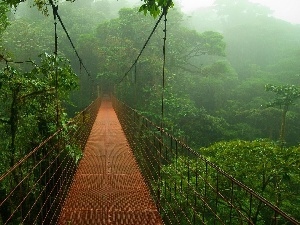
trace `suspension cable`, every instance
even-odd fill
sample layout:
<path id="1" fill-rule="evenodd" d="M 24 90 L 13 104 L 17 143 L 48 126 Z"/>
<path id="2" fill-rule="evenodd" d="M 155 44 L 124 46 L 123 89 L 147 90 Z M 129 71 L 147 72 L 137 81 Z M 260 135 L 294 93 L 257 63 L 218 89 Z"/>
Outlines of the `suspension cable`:
<path id="1" fill-rule="evenodd" d="M 56 121 L 57 131 L 59 127 L 59 101 L 58 84 L 58 67 L 57 63 L 58 49 L 58 43 L 57 26 L 57 16 L 58 6 L 53 4 L 50 5 L 52 5 L 54 21 L 55 45 L 54 51 L 55 59 L 55 86 L 56 104 Z"/>
<path id="2" fill-rule="evenodd" d="M 70 43 L 78 59 L 80 64 L 85 70 L 89 77 L 90 76 L 91 76 L 86 67 L 83 63 L 83 62 L 76 48 L 75 47 L 75 46 L 65 26 L 60 16 L 57 11 L 56 9 L 56 16 L 60 23 Z M 49 0 L 50 4 L 51 4 L 52 8 L 56 7 L 53 2 L 53 0 Z"/>
<path id="3" fill-rule="evenodd" d="M 164 123 L 164 102 L 165 82 L 165 74 L 166 54 L 166 49 L 167 29 L 167 7 L 164 7 L 163 10 L 164 22 L 164 26 L 163 33 L 164 31 L 163 44 L 163 58 L 162 77 L 162 83 L 161 102 L 161 116 L 160 133 L 161 143 L 164 144 L 163 135 L 164 129 L 163 131 Z M 162 209 L 160 204 L 161 200 L 160 201 L 161 195 L 161 176 L 162 160 L 161 162 L 162 154 L 162 146 L 160 146 L 158 153 L 157 151 L 158 157 L 158 186 L 157 190 L 158 206 L 159 211 L 161 212 Z"/>
<path id="4" fill-rule="evenodd" d="M 127 71 L 119 82 L 120 83 L 121 83 L 133 68 L 136 64 L 141 56 L 144 50 L 148 44 L 150 40 L 157 28 L 160 22 L 164 15 L 164 13 L 162 13 L 156 23 L 147 39 L 145 43 L 137 57 L 134 62 L 131 66 L 129 70 Z"/>
<path id="5" fill-rule="evenodd" d="M 58 6 L 53 4 L 52 6 L 53 12 L 54 21 L 55 37 L 55 48 L 54 53 L 56 57 L 58 53 L 58 42 L 57 27 L 57 18 Z"/>

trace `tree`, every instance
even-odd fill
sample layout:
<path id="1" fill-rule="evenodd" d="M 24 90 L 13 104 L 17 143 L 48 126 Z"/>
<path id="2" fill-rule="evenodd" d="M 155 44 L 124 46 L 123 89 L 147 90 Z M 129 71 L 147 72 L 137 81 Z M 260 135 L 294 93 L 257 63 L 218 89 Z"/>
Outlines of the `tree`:
<path id="1" fill-rule="evenodd" d="M 77 87 L 77 79 L 70 66 L 66 60 L 62 58 L 58 58 L 53 55 L 44 54 L 40 56 L 41 58 L 40 65 L 32 62 L 33 69 L 28 72 L 24 72 L 17 68 L 9 66 L 5 67 L 0 73 L 0 97 L 2 104 L 0 114 L 3 129 L 9 130 L 6 135 L 1 137 L 2 146 L 7 146 L 7 149 L 3 149 L 9 156 L 10 166 L 13 166 L 17 159 L 25 155 L 41 141 L 50 135 L 57 129 L 57 125 L 61 126 L 65 118 L 62 104 L 68 99 L 69 93 Z M 59 118 L 56 117 L 59 113 Z"/>
<path id="2" fill-rule="evenodd" d="M 41 55 L 39 62 L 28 62 L 32 68 L 27 71 L 21 70 L 19 66 L 15 64 L 11 66 L 11 62 L 7 62 L 8 65 L 0 71 L 0 99 L 1 103 L 0 110 L 0 139 L 1 151 L 0 174 L 3 174 L 15 165 L 15 163 L 30 152 L 59 128 L 63 128 L 68 119 L 64 107 L 68 101 L 69 95 L 77 86 L 77 77 L 73 72 L 68 61 L 66 59 L 45 53 Z M 27 168 L 23 167 L 12 171 L 11 182 L 0 182 L 0 201 L 3 201 L 14 186 L 20 184 L 19 188 L 15 189 L 15 193 L 7 205 L 2 205 L 0 212 L 0 222 L 10 214 L 9 211 L 14 210 L 16 202 L 20 199 L 25 199 L 24 193 L 30 193 L 29 189 L 32 188 L 30 183 L 23 185 L 22 180 L 29 176 L 29 180 L 34 179 L 42 174 L 30 173 L 35 170 L 31 166 L 48 154 L 48 156 L 40 165 L 40 169 L 58 155 L 56 151 L 48 152 L 48 148 L 43 148 L 34 158 L 27 158 Z M 75 161 L 81 154 L 76 146 L 67 145 L 66 150 Z M 45 188 L 44 179 L 40 179 L 37 184 L 34 185 L 36 189 Z M 60 134 L 60 138 L 64 139 L 68 139 L 67 133 L 64 129 Z M 31 207 L 34 202 L 29 200 L 27 207 Z M 20 224 L 17 217 L 16 221 L 12 221 L 13 224 Z M 25 175 L 28 171 L 30 175 Z M 32 192 L 33 197 L 36 194 Z"/>
<path id="3" fill-rule="evenodd" d="M 192 142 L 205 146 L 216 140 L 221 140 L 227 123 L 221 118 L 209 115 L 209 112 L 214 111 L 219 105 L 224 103 L 225 91 L 231 90 L 228 86 L 234 74 L 228 62 L 224 59 L 225 53 L 225 43 L 220 33 L 210 31 L 199 33 L 186 28 L 182 22 L 182 14 L 175 10 L 170 10 L 168 16 L 168 33 L 166 53 L 165 90 L 164 124 L 169 131 L 173 131 L 180 136 L 189 134 L 193 136 Z M 149 34 L 155 21 L 151 18 L 142 16 L 133 9 L 122 9 L 119 13 L 119 18 L 100 24 L 97 30 L 97 37 L 94 42 L 86 42 L 99 46 L 88 51 L 90 55 L 98 55 L 99 69 L 99 78 L 106 89 L 114 83 L 117 84 L 118 97 L 131 106 L 139 110 L 150 119 L 159 124 L 161 117 L 162 73 L 162 31 L 158 29 L 153 35 L 140 58 L 134 67 L 120 84 L 123 75 L 130 67 L 135 59 L 131 56 L 137 56 Z M 207 93 L 201 87 L 204 82 L 211 83 L 211 87 L 215 82 L 219 84 L 217 88 L 212 87 L 213 94 Z M 202 97 L 208 103 L 204 105 L 194 102 Z M 216 106 L 207 111 L 202 107 L 210 104 Z M 205 128 L 198 130 L 203 121 Z M 209 127 L 209 133 L 204 129 Z"/>
<path id="4" fill-rule="evenodd" d="M 3 46 L 11 59 L 17 61 L 38 60 L 38 55 L 42 52 L 50 52 L 54 47 L 53 30 L 48 28 L 54 26 L 43 17 L 38 20 L 40 22 L 34 22 L 23 19 L 14 20 L 10 22 L 10 26 L 7 28 L 3 34 L 3 38 L 5 42 Z"/>
<path id="5" fill-rule="evenodd" d="M 294 105 L 295 101 L 300 98 L 300 89 L 294 85 L 285 85 L 279 86 L 268 84 L 265 87 L 266 91 L 270 91 L 275 93 L 276 95 L 275 99 L 267 105 L 270 107 L 279 107 L 282 109 L 281 124 L 279 140 L 282 143 L 284 143 L 285 139 L 286 117 L 287 113 L 290 107 L 290 106 Z"/>

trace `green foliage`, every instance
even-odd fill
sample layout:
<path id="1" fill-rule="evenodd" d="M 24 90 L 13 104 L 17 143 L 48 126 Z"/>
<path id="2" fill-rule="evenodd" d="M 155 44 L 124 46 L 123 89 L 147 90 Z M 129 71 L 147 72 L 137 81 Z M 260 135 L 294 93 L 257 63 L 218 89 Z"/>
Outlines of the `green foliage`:
<path id="1" fill-rule="evenodd" d="M 5 30 L 9 24 L 9 23 L 7 15 L 8 10 L 9 12 L 9 7 L 4 3 L 1 0 L 0 5 L 0 13 L 1 11 L 0 18 L 0 63 L 3 60 L 5 60 L 4 53 L 5 50 L 3 46 L 3 37 L 2 37 Z"/>
<path id="2" fill-rule="evenodd" d="M 44 53 L 46 54 L 44 54 L 40 55 L 41 59 L 40 65 L 35 65 L 35 66 L 32 72 L 35 74 L 45 77 L 53 88 L 57 84 L 54 82 L 57 82 L 58 86 L 59 96 L 61 96 L 61 99 L 68 99 L 70 92 L 78 87 L 77 78 L 77 76 L 73 71 L 69 61 L 64 58 L 55 56 L 56 55 Z M 56 75 L 57 77 L 57 81 L 56 80 Z"/>
<path id="3" fill-rule="evenodd" d="M 3 2 L 1 0 L 0 5 L 0 13 L 1 11 L 0 18 L 0 38 L 3 32 L 9 24 L 8 19 L 6 14 L 9 10 L 8 6 Z"/>
<path id="4" fill-rule="evenodd" d="M 249 140 L 268 137 L 273 140 L 278 139 L 280 109 L 264 107 L 272 94 L 264 92 L 264 84 L 285 82 L 297 84 L 299 69 L 299 28 L 269 17 L 269 11 L 264 7 L 245 1 L 222 0 L 216 1 L 212 11 L 206 10 L 207 15 L 195 20 L 194 28 L 201 28 L 202 34 L 183 25 L 182 21 L 186 19 L 179 11 L 169 9 L 174 5 L 172 1 L 164 0 L 144 0 L 139 10 L 154 17 L 158 16 L 164 8 L 168 7 L 168 16 L 164 102 L 164 129 L 180 137 L 188 136 L 188 143 L 194 147 L 208 146 L 217 141 L 235 139 L 239 138 Z M 123 9 L 119 11 L 119 17 L 114 19 L 117 7 L 106 1 L 90 1 L 76 1 L 72 4 L 60 3 L 59 12 L 81 56 L 93 76 L 98 73 L 98 81 L 94 76 L 92 81 L 84 74 L 80 75 L 81 90 L 73 96 L 79 108 L 85 107 L 91 99 L 90 92 L 95 89 L 94 86 L 99 80 L 104 92 L 109 93 L 115 88 L 120 98 L 159 124 L 161 116 L 162 78 L 162 29 L 158 29 L 150 41 L 139 61 L 120 85 L 119 82 L 134 60 L 152 29 L 155 21 L 138 13 L 136 9 Z M 56 129 L 56 71 L 58 75 L 59 112 L 62 126 L 67 118 L 63 106 L 69 95 L 77 86 L 77 79 L 67 61 L 47 54 L 36 60 L 37 53 L 52 50 L 54 43 L 52 18 L 39 16 L 31 11 L 21 11 L 4 32 L 8 22 L 5 13 L 1 14 L 0 19 L 4 42 L 2 46 L 17 60 L 25 60 L 29 58 L 36 61 L 27 65 L 6 67 L 1 71 L 0 86 L 0 119 L 1 153 L 0 171 L 5 171 L 11 162 L 11 158 L 18 159 Z M 221 142 L 203 150 L 211 160 L 215 157 L 220 165 L 249 185 L 253 185 L 266 197 L 295 215 L 299 209 L 299 198 L 293 191 L 298 189 L 299 177 L 296 170 L 299 147 L 286 148 L 286 152 L 271 142 L 260 140 L 251 142 L 243 141 Z M 299 106 L 293 104 L 299 97 L 299 88 L 295 86 L 283 86 L 267 85 L 265 89 L 277 95 L 271 106 L 293 105 L 286 117 L 288 125 L 286 131 L 290 145 L 299 143 Z M 186 168 L 178 169 L 179 173 L 175 173 L 175 164 L 165 165 L 162 173 L 175 175 L 174 183 L 179 187 L 179 179 L 183 180 L 186 189 L 188 174 Z M 75 65 L 77 61 L 67 39 L 59 34 L 59 53 L 68 57 Z M 0 5 L 1 12 L 8 12 L 7 2 L 10 6 L 17 6 L 21 0 L 3 0 Z M 45 0 L 36 0 L 28 2 L 47 14 Z M 79 153 L 75 146 L 67 146 L 71 155 L 78 159 Z M 185 157 L 178 159 L 177 165 L 181 166 L 188 163 Z M 177 202 L 186 202 L 184 197 L 176 195 Z M 191 168 L 199 166 L 195 161 L 190 161 Z M 283 199 L 276 190 L 277 186 L 282 193 Z M 77 64 L 75 70 L 80 74 L 80 69 Z M 268 181 L 263 183 L 263 173 Z M 291 167 L 283 163 L 291 161 Z M 218 28 L 209 27 L 209 23 Z M 190 182 L 196 182 L 193 177 Z M 12 148 L 16 152 L 11 154 Z"/>
<path id="5" fill-rule="evenodd" d="M 3 174 L 19 160 L 30 152 L 44 140 L 54 133 L 58 128 L 63 127 L 68 119 L 63 106 L 68 100 L 71 91 L 77 88 L 77 77 L 73 72 L 69 63 L 66 59 L 45 53 L 39 56 L 39 62 L 30 62 L 31 69 L 27 71 L 23 71 L 19 67 L 7 65 L 0 72 L 0 99 L 2 103 L 0 110 L 0 133 L 1 153 L 0 174 Z M 41 176 L 41 173 L 32 172 L 40 169 L 57 156 L 55 151 L 48 152 L 47 146 L 38 152 L 33 158 L 28 158 L 26 162 L 26 167 L 21 167 L 12 172 L 13 179 L 6 179 L 0 184 L 1 200 L 11 191 L 11 188 L 20 183 L 20 192 L 17 188 L 6 206 L 1 207 L 0 215 L 5 217 L 16 208 L 15 204 L 21 199 L 25 199 L 24 193 L 30 193 L 22 207 L 31 207 L 31 203 L 37 204 L 35 198 L 40 199 L 40 196 L 36 196 L 39 192 L 39 188 L 43 190 L 45 185 L 44 180 L 37 176 Z M 81 156 L 81 153 L 78 147 L 70 144 L 65 147 L 66 154 L 72 158 L 76 163 Z M 68 141 L 68 130 L 64 128 L 59 137 Z M 37 168 L 33 166 L 34 163 L 47 154 L 49 154 Z M 19 224 L 18 219 L 23 218 L 17 214 L 16 219 L 11 222 L 14 224 Z M 21 184 L 21 180 L 27 178 L 26 185 Z M 33 168 L 30 172 L 28 168 Z M 6 208 L 7 212 L 2 209 Z"/>
<path id="6" fill-rule="evenodd" d="M 296 100 L 300 98 L 300 90 L 297 86 L 291 85 L 277 86 L 269 84 L 265 86 L 266 91 L 271 91 L 275 93 L 276 97 L 272 102 L 267 105 L 271 107 L 274 106 L 278 106 L 283 109 L 282 110 L 281 125 L 280 136 L 280 140 L 283 144 L 285 140 L 286 116 L 290 106 L 293 105 Z"/>
<path id="7" fill-rule="evenodd" d="M 238 209 L 250 218 L 254 224 L 267 224 L 274 215 L 264 208 L 265 207 L 254 199 L 249 203 L 249 195 L 245 193 L 239 188 L 234 186 L 231 181 L 221 175 L 216 176 L 216 170 L 207 165 L 203 159 L 198 159 L 192 156 L 181 156 L 174 157 L 171 163 L 163 165 L 161 171 L 161 181 L 160 185 L 163 216 L 168 220 L 178 224 L 188 224 L 192 221 L 204 220 L 208 224 L 213 224 L 215 218 L 211 211 L 217 212 L 218 216 L 229 223 L 228 215 L 233 216 L 230 220 L 230 224 L 241 224 L 242 219 L 236 210 Z M 238 140 L 225 142 L 218 142 L 209 147 L 200 149 L 200 153 L 210 161 L 216 164 L 226 172 L 252 189 L 298 220 L 300 193 L 297 187 L 300 176 L 299 170 L 300 162 L 299 157 L 300 151 L 300 147 L 283 148 L 268 140 L 247 141 Z M 228 205 L 221 196 L 217 197 L 215 193 L 217 187 L 223 198 L 232 199 L 232 203 L 236 206 L 231 211 Z M 210 206 L 210 210 L 203 209 Z M 248 209 L 251 204 L 251 210 Z M 199 196 L 202 197 L 200 201 Z"/>
<path id="8" fill-rule="evenodd" d="M 206 145 L 223 135 L 226 122 L 222 119 L 209 115 L 202 105 L 198 105 L 189 93 L 193 90 L 198 94 L 202 82 L 201 77 L 205 76 L 209 79 L 213 77 L 220 82 L 216 96 L 225 96 L 222 92 L 222 78 L 232 76 L 231 68 L 227 61 L 223 58 L 225 54 L 225 43 L 221 34 L 216 32 L 210 32 L 198 33 L 182 26 L 182 14 L 175 10 L 170 10 L 168 15 L 170 23 L 168 30 L 167 47 L 166 52 L 167 56 L 165 80 L 164 103 L 164 128 L 177 135 L 184 136 L 189 133 L 192 137 L 193 143 Z M 105 90 L 112 89 L 112 83 L 118 84 L 116 88 L 119 98 L 140 111 L 149 118 L 159 124 L 161 117 L 161 105 L 162 85 L 161 81 L 162 65 L 162 57 L 158 57 L 161 53 L 161 31 L 156 31 L 135 67 L 119 85 L 119 83 L 124 73 L 132 64 L 132 56 L 138 55 L 138 51 L 143 45 L 150 32 L 154 23 L 152 18 L 144 17 L 132 9 L 122 9 L 119 13 L 119 18 L 99 25 L 95 42 L 99 46 L 98 51 L 88 51 L 99 58 L 99 78 L 102 82 Z M 208 102 L 212 96 L 208 93 L 203 91 Z M 205 65 L 199 65 L 202 60 L 206 60 Z M 199 132 L 200 124 L 204 127 Z M 208 127 L 209 131 L 205 132 Z"/>
<path id="9" fill-rule="evenodd" d="M 231 79 L 231 83 L 224 80 L 216 82 L 210 77 L 209 81 L 201 79 L 198 81 L 191 79 L 196 85 L 191 85 L 191 97 L 198 106 L 201 105 L 212 115 L 224 118 L 229 125 L 226 140 L 238 138 L 249 140 L 253 140 L 257 138 L 270 138 L 274 140 L 280 139 L 280 109 L 270 108 L 265 108 L 274 93 L 266 92 L 264 88 L 266 83 L 278 84 L 285 83 L 294 84 L 296 88 L 299 81 L 299 40 L 300 30 L 298 25 L 289 24 L 288 22 L 272 17 L 270 9 L 261 5 L 244 0 L 237 1 L 235 0 L 216 0 L 214 5 L 210 8 L 205 9 L 200 9 L 187 17 L 187 25 L 192 28 L 202 32 L 207 30 L 220 31 L 223 35 L 226 42 L 226 54 L 230 70 L 235 74 L 235 80 Z M 289 146 L 300 143 L 299 142 L 299 120 L 295 118 L 300 116 L 299 105 L 292 104 L 286 116 L 286 133 L 285 137 L 286 141 Z M 205 65 L 206 60 L 201 57 L 201 61 L 205 66 L 202 71 L 206 72 L 210 67 Z M 221 97 L 213 98 L 217 93 L 220 93 Z M 281 111 L 283 110 L 283 106 L 281 102 Z M 223 71 L 219 75 L 224 76 Z M 199 75 L 199 69 L 196 69 Z"/>
<path id="10" fill-rule="evenodd" d="M 142 11 L 146 14 L 148 11 L 152 17 L 157 17 L 161 11 L 165 8 L 169 9 L 170 8 L 174 6 L 174 4 L 172 0 L 143 0 L 144 2 L 138 11 Z M 48 1 L 44 0 L 34 0 L 30 3 L 34 6 L 35 6 L 47 16 L 49 12 L 47 7 Z M 3 0 L 3 2 L 11 7 L 16 7 L 22 2 L 24 2 L 24 0 Z M 56 4 L 60 1 L 57 0 L 53 0 L 53 3 Z M 67 1 L 73 2 L 76 0 L 68 0 Z"/>
<path id="11" fill-rule="evenodd" d="M 283 148 L 275 143 L 268 140 L 261 140 L 249 141 L 235 140 L 237 141 L 219 142 L 214 144 L 207 148 L 201 148 L 200 152 L 211 161 L 215 163 L 228 173 L 254 190 L 272 202 L 284 211 L 299 219 L 298 213 L 300 209 L 299 203 L 300 197 L 299 189 L 295 188 L 300 178 L 300 174 L 298 169 L 300 166 L 300 148 L 298 147 Z"/>
<path id="12" fill-rule="evenodd" d="M 145 3 L 139 8 L 139 12 L 144 12 L 145 16 L 146 15 L 148 11 L 152 17 L 153 16 L 155 19 L 160 13 L 160 12 L 164 10 L 165 7 L 166 9 L 167 10 L 175 5 L 174 4 L 172 0 L 143 0 Z"/>
<path id="13" fill-rule="evenodd" d="M 201 43 L 203 51 L 206 53 L 204 54 L 212 55 L 225 56 L 225 49 L 226 45 L 224 41 L 223 40 L 223 35 L 217 32 L 209 31 L 207 31 L 202 33 L 201 38 L 202 39 L 200 43 Z"/>
<path id="14" fill-rule="evenodd" d="M 294 85 L 285 85 L 279 86 L 268 84 L 265 87 L 266 91 L 270 91 L 275 93 L 276 94 L 276 98 L 271 102 L 270 102 L 268 106 L 276 106 L 289 108 L 289 106 L 293 105 L 296 100 L 300 98 L 300 88 Z"/>
<path id="15" fill-rule="evenodd" d="M 25 61 L 29 59 L 34 60 L 38 60 L 38 55 L 42 52 L 49 52 L 53 49 L 53 44 L 49 44 L 53 42 L 53 30 L 48 28 L 54 26 L 44 18 L 39 18 L 39 23 L 23 19 L 14 20 L 10 22 L 10 26 L 7 28 L 3 34 L 3 39 L 4 41 L 3 46 L 9 54 L 9 56 L 17 61 Z"/>
<path id="16" fill-rule="evenodd" d="M 30 2 L 31 6 L 33 6 L 37 7 L 44 15 L 48 15 L 49 11 L 47 5 L 50 3 L 46 0 L 28 0 L 29 4 Z M 26 1 L 27 0 L 2 0 L 2 2 L 3 2 L 11 7 L 18 7 L 19 4 Z M 55 4 L 56 4 L 60 1 L 58 0 L 53 0 L 52 2 Z M 68 0 L 67 1 L 73 2 L 76 0 Z"/>
<path id="17" fill-rule="evenodd" d="M 180 224 L 184 225 L 189 224 L 193 219 L 193 209 L 200 214 L 203 210 L 199 207 L 195 208 L 195 206 L 193 207 L 193 201 L 192 196 L 188 196 L 189 191 L 192 192 L 192 188 L 196 184 L 197 180 L 196 176 L 190 176 L 189 168 L 194 171 L 200 168 L 196 160 L 190 160 L 186 157 L 181 156 L 173 160 L 171 164 L 163 166 L 161 170 L 161 195 L 163 211 L 162 216 L 166 221 L 170 221 L 170 224 Z M 200 177 L 203 173 L 201 171 L 201 175 L 199 174 Z M 169 216 L 173 214 L 174 216 Z M 192 203 L 191 205 L 188 204 Z"/>
<path id="18" fill-rule="evenodd" d="M 7 148 L 2 150 L 10 157 L 10 166 L 12 166 L 16 160 L 34 148 L 37 144 L 56 130 L 57 123 L 66 119 L 63 112 L 62 103 L 67 100 L 71 91 L 77 88 L 77 79 L 70 66 L 66 60 L 47 54 L 41 55 L 39 64 L 32 62 L 33 69 L 28 72 L 24 72 L 17 68 L 8 66 L 3 69 L 0 74 L 0 98 L 2 103 L 0 114 L 2 119 L 3 129 L 8 130 L 5 135 L 1 137 L 1 143 L 6 143 L 9 139 L 9 145 L 6 144 Z M 56 121 L 57 113 L 58 109 L 61 121 Z M 56 99 L 58 95 L 60 99 Z"/>

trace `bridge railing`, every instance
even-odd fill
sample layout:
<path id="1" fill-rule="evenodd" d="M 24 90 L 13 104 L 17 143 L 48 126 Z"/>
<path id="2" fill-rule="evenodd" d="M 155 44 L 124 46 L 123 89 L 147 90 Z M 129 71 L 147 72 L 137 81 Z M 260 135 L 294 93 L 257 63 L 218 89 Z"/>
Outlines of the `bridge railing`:
<path id="1" fill-rule="evenodd" d="M 234 224 L 259 224 L 263 225 L 268 224 L 272 225 L 287 224 L 298 224 L 300 223 L 262 197 L 211 162 L 157 126 L 137 112 L 137 111 L 114 99 L 114 106 L 120 121 L 148 186 L 161 214 L 165 224 L 179 224 L 183 225 L 188 224 L 194 225 L 205 224 L 222 224 L 227 225 Z"/>
<path id="2" fill-rule="evenodd" d="M 0 201 L 0 224 L 56 224 L 61 208 L 76 170 L 78 161 L 83 150 L 89 134 L 96 117 L 101 101 L 98 99 L 76 116 L 64 127 L 48 138 L 23 158 L 5 173 L 0 176 L 0 180 L 2 191 Z"/>

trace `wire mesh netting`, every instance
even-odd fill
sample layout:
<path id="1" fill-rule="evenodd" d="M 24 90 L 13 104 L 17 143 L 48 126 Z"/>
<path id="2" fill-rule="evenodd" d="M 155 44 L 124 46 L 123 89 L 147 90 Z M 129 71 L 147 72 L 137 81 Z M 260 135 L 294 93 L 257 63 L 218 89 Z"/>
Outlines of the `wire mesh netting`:
<path id="1" fill-rule="evenodd" d="M 173 137 L 131 108 L 120 102 L 115 99 L 114 106 L 132 149 L 134 153 L 147 184 L 156 203 L 159 209 L 165 224 L 179 224 L 183 225 L 188 224 L 252 224 L 298 224 L 300 223 L 252 190 L 218 167 L 177 139 Z"/>
<path id="2" fill-rule="evenodd" d="M 0 176 L 1 187 L 5 189 L 5 196 L 1 196 L 0 208 L 1 212 L 0 224 L 56 224 L 62 205 L 66 196 L 78 163 L 99 108 L 101 100 L 97 99 L 63 128 L 57 131 L 55 134 L 48 138 L 32 151 L 24 157 L 4 174 Z"/>

